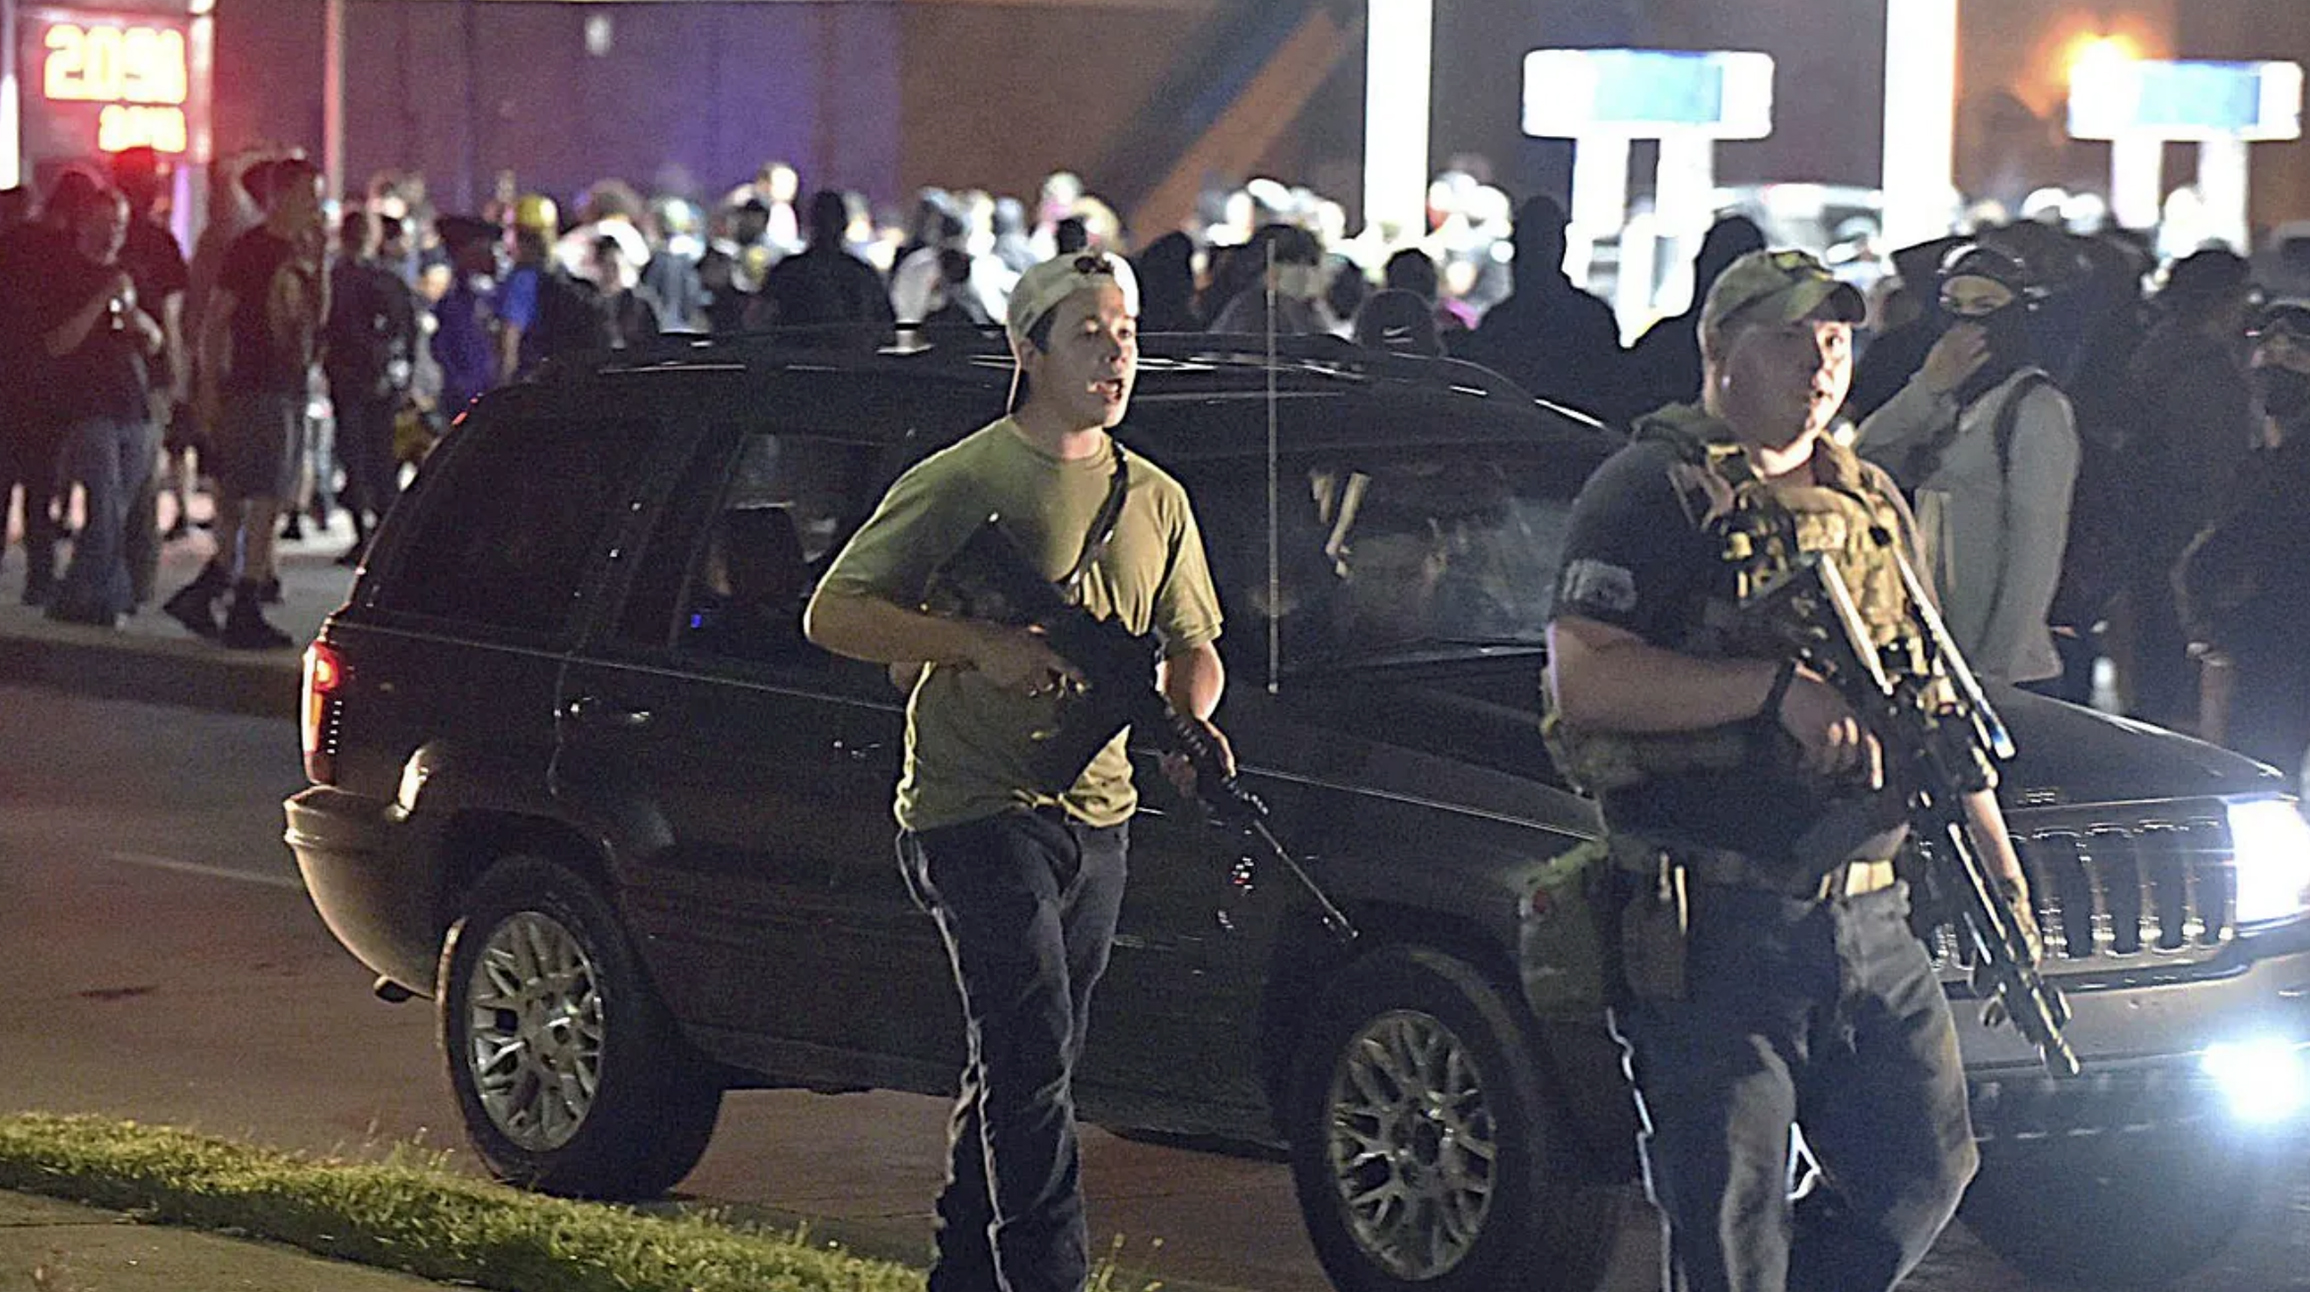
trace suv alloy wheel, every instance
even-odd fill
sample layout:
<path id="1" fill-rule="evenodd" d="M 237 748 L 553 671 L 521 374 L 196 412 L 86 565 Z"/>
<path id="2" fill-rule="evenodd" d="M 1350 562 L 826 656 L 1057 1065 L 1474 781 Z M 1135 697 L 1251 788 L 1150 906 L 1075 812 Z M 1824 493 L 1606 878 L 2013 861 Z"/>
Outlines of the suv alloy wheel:
<path id="1" fill-rule="evenodd" d="M 1601 1277 L 1617 1229 L 1619 1193 L 1549 1177 L 1550 1107 L 1533 1059 L 1532 1040 L 1502 997 L 1472 966 L 1435 950 L 1398 946 L 1349 967 L 1325 994 L 1302 1038 L 1288 1106 L 1291 1157 L 1300 1204 L 1317 1253 L 1333 1282 L 1347 1292 L 1479 1292 L 1592 1288 Z"/>
<path id="2" fill-rule="evenodd" d="M 471 891 L 443 946 L 438 984 L 441 1042 L 469 1139 L 493 1174 L 511 1183 L 572 1196 L 640 1198 L 659 1195 L 689 1172 L 705 1150 L 719 1112 L 722 1089 L 689 1050 L 629 949 L 607 905 L 587 882 L 557 862 L 516 854 L 494 863 Z"/>

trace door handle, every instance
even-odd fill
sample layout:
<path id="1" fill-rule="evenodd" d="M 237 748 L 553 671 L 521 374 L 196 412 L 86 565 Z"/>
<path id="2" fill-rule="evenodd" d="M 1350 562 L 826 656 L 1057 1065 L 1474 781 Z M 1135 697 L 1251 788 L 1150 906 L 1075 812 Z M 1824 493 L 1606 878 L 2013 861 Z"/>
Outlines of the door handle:
<path id="1" fill-rule="evenodd" d="M 593 695 L 581 695 L 568 702 L 565 711 L 570 719 L 587 725 L 618 729 L 636 729 L 646 726 L 652 721 L 653 715 L 650 709 L 620 706 Z"/>

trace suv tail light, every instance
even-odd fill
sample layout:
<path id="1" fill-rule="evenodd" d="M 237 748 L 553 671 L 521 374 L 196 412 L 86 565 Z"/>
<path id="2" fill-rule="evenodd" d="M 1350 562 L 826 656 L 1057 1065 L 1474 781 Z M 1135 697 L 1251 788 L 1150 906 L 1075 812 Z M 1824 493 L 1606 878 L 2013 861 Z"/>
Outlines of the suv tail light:
<path id="1" fill-rule="evenodd" d="M 304 769 L 309 780 L 317 784 L 333 784 L 335 780 L 336 728 L 337 704 L 345 682 L 345 667 L 340 653 L 326 642 L 317 640 L 309 646 L 304 656 L 301 716 L 301 734 Z"/>

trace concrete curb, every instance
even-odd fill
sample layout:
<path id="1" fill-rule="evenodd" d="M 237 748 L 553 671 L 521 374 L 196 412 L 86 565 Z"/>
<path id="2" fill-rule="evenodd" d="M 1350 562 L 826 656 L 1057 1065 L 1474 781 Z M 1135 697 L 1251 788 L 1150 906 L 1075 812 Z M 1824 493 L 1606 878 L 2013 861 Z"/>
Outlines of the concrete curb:
<path id="1" fill-rule="evenodd" d="M 351 541 L 349 523 L 340 512 L 334 525 L 300 542 L 281 542 L 277 560 L 283 595 L 281 604 L 267 608 L 267 616 L 298 643 L 297 648 L 258 652 L 236 651 L 195 637 L 153 603 L 113 630 L 52 622 L 38 608 L 20 604 L 25 568 L 13 544 L 0 571 L 0 682 L 94 696 L 264 718 L 295 719 L 301 679 L 301 651 L 350 589 L 354 571 L 334 563 Z M 195 578 L 215 547 L 208 533 L 196 533 L 163 549 L 156 602 Z"/>
<path id="2" fill-rule="evenodd" d="M 73 630 L 83 640 L 64 640 L 43 636 L 0 635 L 0 681 L 95 696 L 258 717 L 294 719 L 299 695 L 301 670 L 296 655 L 273 651 L 261 656 L 239 656 L 195 639 L 176 644 L 103 633 L 99 630 Z"/>

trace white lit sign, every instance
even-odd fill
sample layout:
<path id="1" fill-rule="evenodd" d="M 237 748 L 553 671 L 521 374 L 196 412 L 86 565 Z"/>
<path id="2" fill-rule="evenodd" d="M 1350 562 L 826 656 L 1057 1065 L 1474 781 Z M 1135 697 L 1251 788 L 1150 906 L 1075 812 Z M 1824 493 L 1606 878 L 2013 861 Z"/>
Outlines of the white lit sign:
<path id="1" fill-rule="evenodd" d="M 2118 139 L 2140 135 L 2171 141 L 2238 140 L 2288 140 L 2300 137 L 2304 70 L 2292 62 L 2229 63 L 2148 61 L 2113 58 L 2082 65 L 2072 79 L 2069 133 L 2079 139 Z"/>
<path id="2" fill-rule="evenodd" d="M 1580 138 L 1614 134 L 1639 139 L 1681 134 L 1720 139 L 1757 139 L 1771 135 L 1774 62 L 1768 54 L 1752 52 L 1699 52 L 1623 49 L 1533 51 L 1526 56 L 1524 72 L 1523 131 L 1537 137 Z"/>

